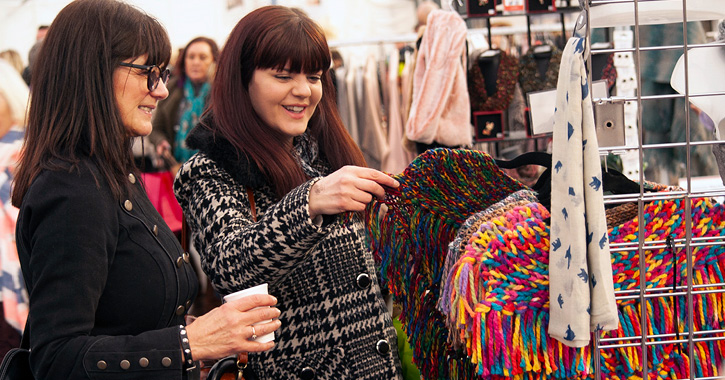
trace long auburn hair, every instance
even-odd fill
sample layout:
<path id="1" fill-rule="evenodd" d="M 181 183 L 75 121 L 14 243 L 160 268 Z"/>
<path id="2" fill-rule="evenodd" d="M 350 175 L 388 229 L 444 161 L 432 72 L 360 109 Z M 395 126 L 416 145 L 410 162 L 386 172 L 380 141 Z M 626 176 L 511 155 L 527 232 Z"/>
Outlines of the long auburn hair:
<path id="1" fill-rule="evenodd" d="M 31 75 L 32 99 L 29 111 L 26 139 L 16 174 L 12 202 L 18 208 L 33 181 L 42 170 L 73 170 L 83 158 L 89 158 L 98 168 L 115 197 L 119 198 L 130 189 L 126 176 L 130 172 L 136 172 L 131 149 L 132 142 L 121 120 L 113 88 L 113 74 L 123 60 L 149 54 L 145 64 L 155 64 L 164 68 L 170 59 L 171 47 L 167 33 L 158 21 L 133 6 L 114 0 L 75 0 L 60 11 L 49 29 Z"/>
<path id="2" fill-rule="evenodd" d="M 244 154 L 258 166 L 271 184 L 279 199 L 308 179 L 290 149 L 285 144 L 285 135 L 267 126 L 253 108 L 249 93 L 249 84 L 256 69 L 283 69 L 288 63 L 291 73 L 310 73 L 323 72 L 321 78 L 323 94 L 315 112 L 308 123 L 307 132 L 318 144 L 321 154 L 335 170 L 347 165 L 365 166 L 365 161 L 361 151 L 348 134 L 339 116 L 334 100 L 335 92 L 330 72 L 331 55 L 322 29 L 301 10 L 279 6 L 266 6 L 253 11 L 240 20 L 231 33 L 220 55 L 212 93 L 211 108 L 215 123 L 206 126 L 230 142 L 236 148 L 239 158 Z"/>

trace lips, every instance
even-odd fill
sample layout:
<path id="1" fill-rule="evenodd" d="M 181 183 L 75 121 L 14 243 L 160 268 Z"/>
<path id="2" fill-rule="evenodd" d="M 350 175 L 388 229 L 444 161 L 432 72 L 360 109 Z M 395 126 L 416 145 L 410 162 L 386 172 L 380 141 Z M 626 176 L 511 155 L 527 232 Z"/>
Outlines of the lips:
<path id="1" fill-rule="evenodd" d="M 155 107 L 147 106 L 139 106 L 138 108 L 142 111 L 150 115 L 151 115 Z"/>
<path id="2" fill-rule="evenodd" d="M 303 106 L 283 106 L 285 109 L 291 112 L 298 113 L 304 111 L 305 107 Z"/>

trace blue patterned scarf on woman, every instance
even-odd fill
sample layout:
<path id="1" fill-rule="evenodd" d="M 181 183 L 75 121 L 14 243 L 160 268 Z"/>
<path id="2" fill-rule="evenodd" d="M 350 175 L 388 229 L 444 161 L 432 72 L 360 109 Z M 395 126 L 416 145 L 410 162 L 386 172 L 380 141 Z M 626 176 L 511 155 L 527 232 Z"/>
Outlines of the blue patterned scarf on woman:
<path id="1" fill-rule="evenodd" d="M 210 90 L 210 82 L 204 83 L 195 96 L 194 86 L 191 81 L 187 79 L 184 85 L 184 93 L 185 99 L 182 107 L 185 108 L 179 120 L 179 130 L 177 131 L 175 141 L 174 156 L 177 161 L 181 163 L 186 161 L 198 151 L 187 148 L 185 140 L 189 132 L 197 123 L 205 107 L 205 102 Z"/>

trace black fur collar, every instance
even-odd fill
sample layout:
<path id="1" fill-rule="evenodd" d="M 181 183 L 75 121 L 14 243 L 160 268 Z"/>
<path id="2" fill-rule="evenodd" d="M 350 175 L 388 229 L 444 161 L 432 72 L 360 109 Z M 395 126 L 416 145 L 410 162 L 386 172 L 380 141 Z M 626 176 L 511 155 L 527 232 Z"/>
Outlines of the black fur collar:
<path id="1" fill-rule="evenodd" d="M 197 149 L 205 154 L 222 168 L 228 172 L 234 179 L 244 186 L 248 186 L 253 188 L 258 189 L 268 185 L 268 181 L 262 173 L 258 166 L 245 155 L 238 157 L 236 150 L 230 142 L 224 138 L 213 133 L 213 129 L 214 121 L 213 117 L 206 117 L 202 122 L 196 125 L 188 135 L 186 141 L 188 147 L 192 149 Z"/>

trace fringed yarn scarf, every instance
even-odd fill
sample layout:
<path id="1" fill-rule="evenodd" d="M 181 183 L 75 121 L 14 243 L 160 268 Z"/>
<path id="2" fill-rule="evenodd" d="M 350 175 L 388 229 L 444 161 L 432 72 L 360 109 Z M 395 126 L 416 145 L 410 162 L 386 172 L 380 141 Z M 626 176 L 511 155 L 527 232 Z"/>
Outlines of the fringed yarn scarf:
<path id="1" fill-rule="evenodd" d="M 643 358 L 640 346 L 639 255 L 636 250 L 613 249 L 611 255 L 615 291 L 630 291 L 636 297 L 618 301 L 619 329 L 602 334 L 604 338 L 622 338 L 621 340 L 606 343 L 600 352 L 592 352 L 591 345 L 579 349 L 566 346 L 546 334 L 549 319 L 549 228 L 544 222 L 550 213 L 537 202 L 510 208 L 503 215 L 485 216 L 478 230 L 470 236 L 459 261 L 452 267 L 440 293 L 452 337 L 465 347 L 465 353 L 475 368 L 475 375 L 483 379 L 592 379 L 595 368 L 594 355 L 600 354 L 602 379 L 642 379 Z M 725 299 L 722 293 L 705 293 L 718 287 L 699 286 L 725 283 L 725 246 L 716 242 L 725 236 L 725 208 L 708 198 L 692 199 L 692 237 L 709 238 L 717 243 L 693 247 L 693 282 L 704 294 L 693 294 L 694 330 L 700 332 L 725 329 Z M 665 296 L 648 298 L 645 313 L 649 336 L 670 334 L 665 340 L 676 340 L 677 334 L 687 334 L 687 305 L 685 295 L 675 297 L 666 294 L 673 286 L 686 284 L 686 251 L 675 244 L 646 250 L 647 289 L 661 289 Z M 649 379 L 690 378 L 689 361 L 693 360 L 697 378 L 717 376 L 717 369 L 725 353 L 725 341 L 696 341 L 692 359 L 687 344 L 658 344 L 649 346 L 647 365 Z M 644 205 L 645 239 L 650 245 L 659 241 L 678 241 L 685 238 L 685 199 L 653 201 Z M 634 219 L 608 229 L 611 243 L 637 243 L 639 220 Z M 630 344 L 632 347 L 606 348 L 606 344 Z M 722 332 L 706 334 L 707 337 L 723 337 Z"/>
<path id="2" fill-rule="evenodd" d="M 468 218 L 464 224 L 460 227 L 456 237 L 449 245 L 443 272 L 444 279 L 446 279 L 446 283 L 450 282 L 450 276 L 453 274 L 450 270 L 455 264 L 465 250 L 466 246 L 471 235 L 477 231 L 485 220 L 496 217 L 503 214 L 513 207 L 526 205 L 537 201 L 537 193 L 528 189 L 523 189 L 512 194 L 483 211 L 481 211 Z M 450 311 L 450 306 L 446 301 L 450 296 L 450 287 L 441 291 L 438 307 L 443 314 L 448 315 Z"/>
<path id="3" fill-rule="evenodd" d="M 402 308 L 401 320 L 413 349 L 413 358 L 425 379 L 471 378 L 472 369 L 465 356 L 459 357 L 448 341 L 448 332 L 443 315 L 435 307 L 439 297 L 443 269 L 449 244 L 454 238 L 459 228 L 471 215 L 485 209 L 525 186 L 503 173 L 486 153 L 470 150 L 433 149 L 421 154 L 400 174 L 393 177 L 401 184 L 397 189 L 390 190 L 383 201 L 373 203 L 366 211 L 366 218 L 371 234 L 371 248 L 381 263 L 381 276 Z M 387 212 L 380 216 L 382 204 L 387 205 Z"/>

